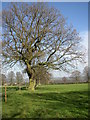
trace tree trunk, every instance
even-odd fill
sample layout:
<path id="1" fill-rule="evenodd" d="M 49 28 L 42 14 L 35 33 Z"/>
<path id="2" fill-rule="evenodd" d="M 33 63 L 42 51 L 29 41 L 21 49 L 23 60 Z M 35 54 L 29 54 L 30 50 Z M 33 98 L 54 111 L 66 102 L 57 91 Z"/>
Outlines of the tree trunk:
<path id="1" fill-rule="evenodd" d="M 29 89 L 33 91 L 35 90 L 35 80 L 31 79 L 29 79 Z"/>
<path id="2" fill-rule="evenodd" d="M 29 89 L 32 91 L 36 90 L 35 89 L 35 85 L 34 74 L 33 70 L 32 70 L 30 65 L 28 63 L 27 66 L 26 70 L 29 77 Z"/>
<path id="3" fill-rule="evenodd" d="M 38 80 L 36 79 L 34 89 L 35 87 L 35 90 L 38 85 Z"/>
<path id="4" fill-rule="evenodd" d="M 39 85 L 41 85 L 40 78 L 39 79 Z"/>

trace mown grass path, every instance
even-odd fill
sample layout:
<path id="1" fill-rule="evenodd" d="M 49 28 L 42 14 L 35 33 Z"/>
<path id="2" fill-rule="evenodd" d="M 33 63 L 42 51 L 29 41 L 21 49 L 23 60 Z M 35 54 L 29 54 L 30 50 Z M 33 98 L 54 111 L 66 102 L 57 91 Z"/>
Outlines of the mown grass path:
<path id="1" fill-rule="evenodd" d="M 4 95 L 3 95 L 2 104 L 2 108 L 3 118 L 9 118 L 7 117 L 18 118 L 55 118 L 87 118 L 88 116 L 88 84 L 69 84 L 65 85 L 45 85 L 37 87 L 37 89 L 33 92 L 32 92 L 28 90 L 17 90 L 17 88 L 15 87 L 8 87 L 7 90 L 7 103 L 4 102 Z M 4 87 L 3 89 L 3 93 L 4 93 Z"/>

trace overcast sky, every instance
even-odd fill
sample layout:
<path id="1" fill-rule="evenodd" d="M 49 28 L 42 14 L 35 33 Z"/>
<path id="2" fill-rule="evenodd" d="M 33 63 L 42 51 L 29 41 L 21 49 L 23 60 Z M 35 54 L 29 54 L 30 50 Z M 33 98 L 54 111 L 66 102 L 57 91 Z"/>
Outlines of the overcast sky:
<path id="1" fill-rule="evenodd" d="M 82 43 L 85 47 L 87 50 L 88 48 L 88 3 L 86 2 L 75 2 L 77 3 L 71 2 L 72 3 L 68 2 L 49 2 L 48 5 L 51 6 L 52 6 L 60 10 L 63 15 L 68 18 L 67 22 L 68 24 L 72 24 L 75 29 L 76 27 L 76 30 L 80 33 L 80 37 L 81 36 L 83 40 Z M 57 72 L 53 71 L 53 76 L 56 77 L 61 77 L 65 75 L 66 76 L 68 75 L 63 72 L 59 72 L 59 71 Z M 9 4 L 7 3 L 2 3 L 2 8 L 5 9 L 7 8 Z M 84 65 L 77 65 L 80 66 L 79 69 L 81 72 L 83 69 Z M 19 71 L 20 69 L 21 68 L 14 67 L 13 70 L 15 71 Z"/>

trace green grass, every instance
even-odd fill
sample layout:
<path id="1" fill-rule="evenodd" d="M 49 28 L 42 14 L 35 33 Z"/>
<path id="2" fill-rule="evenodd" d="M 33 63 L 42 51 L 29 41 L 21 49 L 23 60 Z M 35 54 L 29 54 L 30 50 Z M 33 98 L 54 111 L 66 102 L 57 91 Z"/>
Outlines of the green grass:
<path id="1" fill-rule="evenodd" d="M 40 86 L 35 90 L 37 91 L 32 92 L 28 90 L 24 90 L 26 89 L 20 91 L 15 87 L 8 87 L 7 90 L 7 103 L 5 103 L 4 98 L 4 87 L 3 90 L 3 94 L 2 105 L 3 109 L 2 110 L 2 114 L 3 118 L 10 118 L 8 117 L 17 118 L 54 118 L 88 118 L 88 84 L 69 84 L 65 85 L 46 85 Z"/>

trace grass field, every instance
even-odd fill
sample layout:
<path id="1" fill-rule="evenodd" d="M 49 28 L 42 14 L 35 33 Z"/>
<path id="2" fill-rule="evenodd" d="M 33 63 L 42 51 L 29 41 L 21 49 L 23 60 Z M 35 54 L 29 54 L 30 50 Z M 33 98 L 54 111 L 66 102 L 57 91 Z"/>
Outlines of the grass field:
<path id="1" fill-rule="evenodd" d="M 2 109 L 2 117 L 5 118 L 10 118 L 8 117 L 15 118 L 52 118 L 88 118 L 88 84 L 69 84 L 65 85 L 45 85 L 37 87 L 36 91 L 32 92 L 28 90 L 22 89 L 24 90 L 19 90 L 15 87 L 8 87 L 7 90 L 7 103 L 5 103 L 4 96 L 4 87 L 3 90 Z"/>

